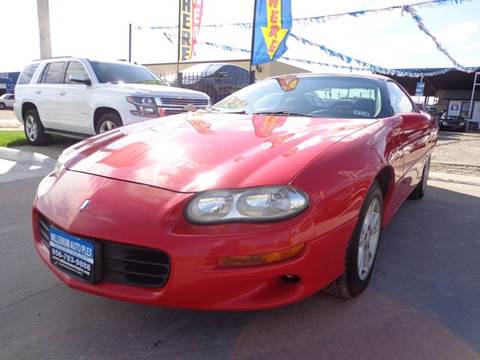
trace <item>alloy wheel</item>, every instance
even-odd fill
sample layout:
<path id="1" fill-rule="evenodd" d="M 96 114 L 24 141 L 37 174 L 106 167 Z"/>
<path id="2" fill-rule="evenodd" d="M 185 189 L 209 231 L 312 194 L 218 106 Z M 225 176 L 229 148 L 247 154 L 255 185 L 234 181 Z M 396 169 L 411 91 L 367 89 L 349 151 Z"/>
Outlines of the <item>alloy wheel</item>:
<path id="1" fill-rule="evenodd" d="M 380 203 L 377 198 L 373 198 L 369 206 L 363 222 L 359 243 L 357 262 L 359 280 L 365 280 L 369 275 L 372 268 L 376 253 L 380 234 L 381 210 Z"/>
<path id="2" fill-rule="evenodd" d="M 117 126 L 113 121 L 107 120 L 103 122 L 102 123 L 99 128 L 99 133 L 103 133 L 107 131 L 111 130 L 115 128 L 117 128 Z"/>
<path id="3" fill-rule="evenodd" d="M 427 160 L 427 161 L 424 168 L 422 179 L 422 189 L 423 193 L 425 193 L 427 189 L 427 185 L 429 173 L 430 165 L 430 160 Z"/>
<path id="4" fill-rule="evenodd" d="M 29 114 L 26 118 L 25 123 L 25 131 L 28 138 L 31 142 L 33 142 L 37 139 L 38 135 L 38 128 L 36 120 L 34 116 Z"/>

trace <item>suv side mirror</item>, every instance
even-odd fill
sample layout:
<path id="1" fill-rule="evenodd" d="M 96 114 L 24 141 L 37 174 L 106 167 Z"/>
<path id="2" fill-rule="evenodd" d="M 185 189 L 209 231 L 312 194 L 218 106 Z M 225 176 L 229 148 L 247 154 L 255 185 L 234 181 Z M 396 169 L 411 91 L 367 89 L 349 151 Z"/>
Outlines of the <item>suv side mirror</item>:
<path id="1" fill-rule="evenodd" d="M 83 75 L 79 74 L 70 74 L 69 77 L 69 82 L 78 83 L 82 83 L 88 86 L 90 86 L 92 81 Z"/>

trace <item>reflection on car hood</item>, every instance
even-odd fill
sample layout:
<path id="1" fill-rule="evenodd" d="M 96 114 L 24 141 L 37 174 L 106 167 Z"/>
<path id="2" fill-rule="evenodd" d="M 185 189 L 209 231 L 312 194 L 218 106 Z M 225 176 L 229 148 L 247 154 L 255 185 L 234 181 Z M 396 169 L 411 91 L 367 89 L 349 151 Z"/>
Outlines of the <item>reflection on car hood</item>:
<path id="1" fill-rule="evenodd" d="M 111 131 L 83 141 L 66 150 L 61 158 L 68 169 L 183 192 L 193 192 L 211 189 L 244 187 L 288 183 L 307 164 L 315 157 L 336 142 L 356 131 L 377 121 L 370 119 L 319 119 L 315 118 L 256 115 L 215 114 L 204 112 L 195 112 L 176 115 L 138 123 Z"/>

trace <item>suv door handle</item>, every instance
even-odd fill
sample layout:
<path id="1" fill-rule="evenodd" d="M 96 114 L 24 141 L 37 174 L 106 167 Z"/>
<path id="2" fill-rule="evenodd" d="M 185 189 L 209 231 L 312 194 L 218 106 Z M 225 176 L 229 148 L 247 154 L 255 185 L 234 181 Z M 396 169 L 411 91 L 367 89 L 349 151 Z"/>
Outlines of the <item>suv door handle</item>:
<path id="1" fill-rule="evenodd" d="M 63 96 L 67 93 L 65 91 L 61 91 L 59 94 L 59 95 Z"/>
<path id="2" fill-rule="evenodd" d="M 42 91 L 40 90 L 35 90 L 36 95 L 37 94 L 41 94 Z"/>

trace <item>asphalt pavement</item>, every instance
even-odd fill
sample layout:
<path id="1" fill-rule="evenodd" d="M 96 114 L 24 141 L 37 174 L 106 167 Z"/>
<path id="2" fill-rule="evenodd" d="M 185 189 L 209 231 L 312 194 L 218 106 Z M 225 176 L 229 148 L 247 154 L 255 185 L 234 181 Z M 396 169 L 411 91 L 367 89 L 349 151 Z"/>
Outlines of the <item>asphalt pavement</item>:
<path id="1" fill-rule="evenodd" d="M 31 227 L 31 205 L 39 177 L 0 183 L 0 359 L 266 359 L 439 359 L 480 359 L 480 239 L 478 235 L 480 216 L 480 186 L 474 181 L 451 181 L 446 176 L 434 176 L 425 198 L 420 201 L 407 201 L 384 232 L 376 268 L 369 288 L 362 296 L 350 301 L 342 301 L 319 293 L 301 302 L 277 310 L 245 313 L 217 313 L 158 308 L 126 303 L 93 296 L 76 291 L 59 282 L 36 255 L 32 242 Z"/>

